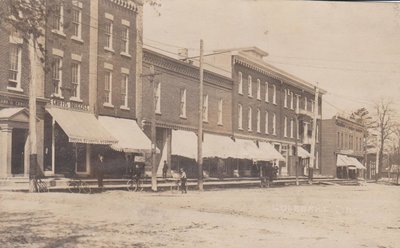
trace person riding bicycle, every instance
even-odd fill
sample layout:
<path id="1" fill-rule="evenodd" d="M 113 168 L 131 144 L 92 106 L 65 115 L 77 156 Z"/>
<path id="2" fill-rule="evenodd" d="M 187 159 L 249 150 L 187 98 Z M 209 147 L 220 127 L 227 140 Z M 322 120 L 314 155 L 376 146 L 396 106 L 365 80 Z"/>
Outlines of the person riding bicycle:
<path id="1" fill-rule="evenodd" d="M 136 186 L 136 191 L 140 190 L 139 189 L 140 183 L 140 181 L 142 177 L 142 169 L 138 163 L 136 163 L 135 166 L 133 173 L 133 179 L 135 180 Z"/>

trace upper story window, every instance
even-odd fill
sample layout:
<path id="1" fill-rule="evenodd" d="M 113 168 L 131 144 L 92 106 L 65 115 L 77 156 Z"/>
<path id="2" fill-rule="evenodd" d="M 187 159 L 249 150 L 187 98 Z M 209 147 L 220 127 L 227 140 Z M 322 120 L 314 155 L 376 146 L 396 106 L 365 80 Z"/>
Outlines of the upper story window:
<path id="1" fill-rule="evenodd" d="M 337 146 L 340 147 L 340 132 L 337 132 Z"/>
<path id="2" fill-rule="evenodd" d="M 285 115 L 284 120 L 284 137 L 287 137 L 288 135 L 287 131 L 288 123 L 287 117 Z"/>
<path id="3" fill-rule="evenodd" d="M 155 104 L 155 113 L 160 114 L 161 114 L 161 83 L 159 82 L 155 82 L 155 100 L 154 98 Z"/>
<path id="4" fill-rule="evenodd" d="M 261 131 L 261 113 L 259 107 L 257 110 L 257 120 L 256 118 L 257 124 L 257 132 L 260 133 Z"/>
<path id="5" fill-rule="evenodd" d="M 81 34 L 82 25 L 81 24 L 81 9 L 77 8 L 73 8 L 72 11 L 72 20 L 73 32 L 73 36 L 78 39 L 81 39 L 82 35 Z"/>
<path id="6" fill-rule="evenodd" d="M 286 89 L 284 89 L 284 107 L 287 108 L 288 106 L 287 102 L 288 100 L 288 90 Z"/>
<path id="7" fill-rule="evenodd" d="M 319 127 L 317 124 L 316 129 L 316 141 L 318 144 L 319 140 Z"/>
<path id="8" fill-rule="evenodd" d="M 257 99 L 260 100 L 261 100 L 261 84 L 260 79 L 257 79 Z"/>
<path id="9" fill-rule="evenodd" d="M 276 85 L 273 85 L 273 99 L 272 100 L 273 104 L 277 104 L 276 99 Z"/>
<path id="10" fill-rule="evenodd" d="M 265 134 L 268 134 L 269 132 L 269 114 L 267 110 L 265 113 Z"/>
<path id="11" fill-rule="evenodd" d="M 294 93 L 292 92 L 290 92 L 290 107 L 293 111 L 294 109 Z"/>
<path id="12" fill-rule="evenodd" d="M 204 122 L 208 122 L 208 95 L 204 95 L 203 98 L 203 120 Z"/>
<path id="13" fill-rule="evenodd" d="M 218 119 L 217 124 L 219 125 L 223 125 L 223 99 L 219 99 L 218 104 Z"/>
<path id="14" fill-rule="evenodd" d="M 290 121 L 290 138 L 294 138 L 294 121 L 292 118 Z"/>
<path id="15" fill-rule="evenodd" d="M 180 92 L 180 117 L 182 118 L 186 118 L 186 89 L 181 89 Z"/>
<path id="16" fill-rule="evenodd" d="M 273 113 L 272 120 L 272 134 L 275 135 L 276 135 L 276 115 L 277 114 Z"/>
<path id="17" fill-rule="evenodd" d="M 248 79 L 248 96 L 250 97 L 254 96 L 252 94 L 252 78 L 249 74 Z"/>
<path id="18" fill-rule="evenodd" d="M 299 109 L 300 103 L 300 96 L 298 95 L 296 95 L 296 111 L 300 110 Z"/>
<path id="19" fill-rule="evenodd" d="M 248 131 L 252 131 L 252 109 L 250 106 L 248 109 Z"/>
<path id="20" fill-rule="evenodd" d="M 111 71 L 107 71 L 105 72 L 104 85 L 104 104 L 108 105 L 112 105 L 112 73 Z"/>
<path id="21" fill-rule="evenodd" d="M 311 104 L 311 112 L 314 112 L 314 109 L 315 101 L 312 100 L 310 106 Z"/>
<path id="22" fill-rule="evenodd" d="M 265 82 L 265 101 L 268 102 L 269 102 L 269 86 L 268 82 Z"/>
<path id="23" fill-rule="evenodd" d="M 306 110 L 308 110 L 308 101 L 307 97 L 304 97 L 304 110 L 308 111 Z"/>
<path id="24" fill-rule="evenodd" d="M 243 77 L 241 72 L 239 72 L 238 75 L 239 80 L 238 81 L 238 92 L 239 94 L 243 94 Z"/>
<path id="25" fill-rule="evenodd" d="M 60 4 L 55 7 L 54 12 L 52 27 L 54 31 L 60 34 L 64 34 L 64 11 L 63 4 Z"/>
<path id="26" fill-rule="evenodd" d="M 106 13 L 105 12 L 105 16 L 106 20 L 104 25 L 105 45 L 105 49 L 107 50 L 114 51 L 113 48 L 113 22 L 114 18 L 113 15 Z"/>
<path id="27" fill-rule="evenodd" d="M 8 87 L 10 88 L 17 89 L 21 89 L 21 75 L 22 71 L 21 68 L 21 60 L 22 46 L 19 44 L 9 44 L 11 45 L 10 50 L 10 61 L 9 74 Z"/>
<path id="28" fill-rule="evenodd" d="M 241 129 L 242 131 L 243 127 L 243 112 L 242 105 L 240 104 L 238 104 L 238 129 Z"/>
<path id="29" fill-rule="evenodd" d="M 62 78 L 62 58 L 57 56 L 55 56 L 52 65 L 52 72 L 53 90 L 53 95 L 57 96 L 61 96 Z"/>
<path id="30" fill-rule="evenodd" d="M 80 63 L 78 62 L 72 62 L 71 67 L 71 73 L 72 93 L 72 97 L 77 100 L 80 99 L 80 88 L 81 82 L 80 84 L 81 78 L 80 67 Z"/>
<path id="31" fill-rule="evenodd" d="M 121 47 L 122 53 L 127 54 L 129 54 L 129 27 L 125 26 L 123 26 L 121 32 Z"/>
<path id="32" fill-rule="evenodd" d="M 128 90 L 129 76 L 128 74 L 122 73 L 121 78 L 121 107 L 126 108 L 128 108 Z"/>

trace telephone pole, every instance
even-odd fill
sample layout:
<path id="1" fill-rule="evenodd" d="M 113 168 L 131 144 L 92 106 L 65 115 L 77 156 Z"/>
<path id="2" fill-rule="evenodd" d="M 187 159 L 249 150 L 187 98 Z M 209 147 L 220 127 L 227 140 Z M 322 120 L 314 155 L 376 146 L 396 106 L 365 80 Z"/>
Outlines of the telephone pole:
<path id="1" fill-rule="evenodd" d="M 316 137 L 317 121 L 318 111 L 319 113 L 318 106 L 319 90 L 318 85 L 318 83 L 316 87 L 315 85 L 315 93 L 314 106 L 313 125 L 312 133 L 311 148 L 311 155 L 310 159 L 309 172 L 308 178 L 310 185 L 312 182 L 314 165 L 315 161 L 315 155 Z"/>
<path id="2" fill-rule="evenodd" d="M 298 173 L 298 166 L 299 162 L 298 153 L 298 147 L 299 127 L 298 116 L 299 112 L 298 110 L 299 106 L 296 106 L 295 120 L 296 126 L 295 146 L 295 151 L 294 155 L 295 161 L 295 171 L 296 185 L 299 186 Z"/>
<path id="3" fill-rule="evenodd" d="M 197 155 L 198 163 L 198 189 L 203 192 L 203 167 L 202 148 L 203 126 L 203 51 L 203 40 L 200 40 L 200 63 L 199 67 L 200 71 L 199 94 L 199 117 L 198 138 L 198 157 Z"/>

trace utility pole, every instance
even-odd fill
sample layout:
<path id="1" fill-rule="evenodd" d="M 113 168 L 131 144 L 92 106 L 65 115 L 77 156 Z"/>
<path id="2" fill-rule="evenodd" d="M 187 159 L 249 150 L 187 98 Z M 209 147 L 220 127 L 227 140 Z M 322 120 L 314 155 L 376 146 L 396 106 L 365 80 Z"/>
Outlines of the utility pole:
<path id="1" fill-rule="evenodd" d="M 296 109 L 295 118 L 296 128 L 295 145 L 295 152 L 294 156 L 295 162 L 295 169 L 296 185 L 299 186 L 298 173 L 298 161 L 299 163 L 298 154 L 298 147 L 299 127 L 298 116 L 299 112 L 298 110 L 299 106 L 297 104 Z"/>
<path id="2" fill-rule="evenodd" d="M 31 33 L 29 41 L 30 45 L 29 51 L 30 62 L 31 60 L 30 73 L 29 98 L 29 142 L 30 146 L 29 167 L 29 180 L 33 187 L 30 187 L 30 189 L 37 193 L 37 184 L 36 184 L 38 164 L 37 163 L 37 146 L 36 123 L 36 74 L 37 76 L 36 67 L 36 43 L 32 34 Z"/>
<path id="3" fill-rule="evenodd" d="M 200 40 L 200 63 L 199 67 L 200 71 L 199 94 L 199 117 L 198 138 L 198 157 L 197 155 L 198 161 L 198 189 L 203 192 L 203 167 L 202 148 L 203 126 L 203 51 L 203 40 Z"/>
<path id="4" fill-rule="evenodd" d="M 155 81 L 154 83 L 155 76 L 160 74 L 162 73 L 155 73 L 155 70 L 153 65 L 151 65 L 149 69 L 151 73 L 142 75 L 142 77 L 148 77 L 151 84 L 152 90 L 152 99 L 151 126 L 151 163 L 152 167 L 151 184 L 152 191 L 157 191 L 157 175 L 156 154 L 156 94 Z"/>
<path id="5" fill-rule="evenodd" d="M 314 106 L 313 125 L 312 133 L 311 148 L 311 153 L 309 169 L 309 173 L 308 177 L 309 183 L 310 185 L 312 183 L 313 173 L 315 159 L 315 155 L 316 137 L 317 121 L 318 111 L 319 113 L 318 106 L 319 90 L 318 85 L 318 83 L 316 87 L 315 85 L 315 93 Z"/>

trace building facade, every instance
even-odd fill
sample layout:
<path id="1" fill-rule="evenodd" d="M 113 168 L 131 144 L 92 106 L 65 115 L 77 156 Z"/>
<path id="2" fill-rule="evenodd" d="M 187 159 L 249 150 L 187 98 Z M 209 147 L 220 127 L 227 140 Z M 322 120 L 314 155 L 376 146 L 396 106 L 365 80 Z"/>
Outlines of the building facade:
<path id="1" fill-rule="evenodd" d="M 364 140 L 365 136 L 365 129 L 363 125 L 353 120 L 339 116 L 335 116 L 331 119 L 322 120 L 321 126 L 323 135 L 322 138 L 322 146 L 321 148 L 323 164 L 321 164 L 321 174 L 323 175 L 341 178 L 349 178 L 364 177 L 365 167 L 361 164 L 364 164 L 365 154 Z"/>
<path id="2" fill-rule="evenodd" d="M 267 63 L 264 58 L 269 54 L 255 47 L 216 51 L 214 55 L 206 57 L 206 65 L 211 69 L 232 77 L 234 81 L 232 93 L 232 119 L 234 136 L 239 138 L 269 142 L 282 154 L 286 161 L 280 161 L 280 175 L 295 175 L 294 149 L 297 138 L 298 148 L 310 152 L 314 111 L 315 86 Z M 320 128 L 317 123 L 316 140 L 316 167 L 314 172 L 318 173 L 320 161 Z M 318 98 L 318 109 L 317 120 L 321 119 L 322 107 L 322 96 L 325 92 L 321 89 Z M 303 169 L 299 168 L 299 173 L 303 174 Z"/>

